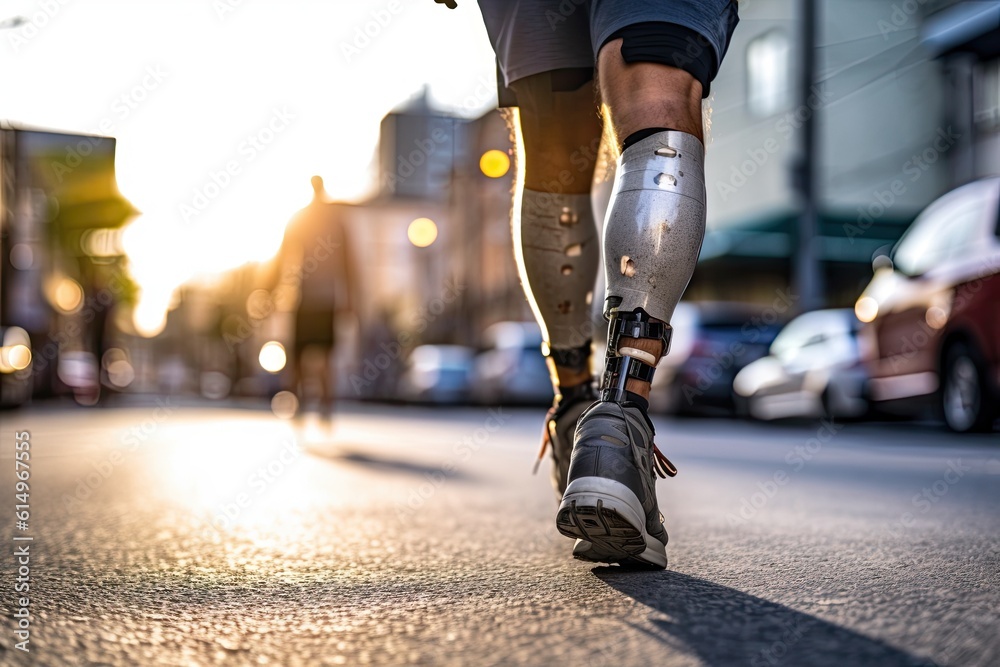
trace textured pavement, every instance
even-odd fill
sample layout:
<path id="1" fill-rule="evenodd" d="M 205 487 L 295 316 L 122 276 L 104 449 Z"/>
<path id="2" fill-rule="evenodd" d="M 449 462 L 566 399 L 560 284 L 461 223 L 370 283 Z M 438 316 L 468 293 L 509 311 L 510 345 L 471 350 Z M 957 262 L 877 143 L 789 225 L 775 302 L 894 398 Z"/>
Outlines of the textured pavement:
<path id="1" fill-rule="evenodd" d="M 435 409 L 344 405 L 331 435 L 317 424 L 280 421 L 265 411 L 152 403 L 141 407 L 85 410 L 41 408 L 5 413 L 0 465 L 4 501 L 14 505 L 14 430 L 31 432 L 30 529 L 16 530 L 12 507 L 0 513 L 5 626 L 0 636 L 0 664 L 78 665 L 547 664 L 600 665 L 996 665 L 1000 660 L 996 613 L 1000 605 L 1000 436 L 956 437 L 931 424 L 767 425 L 725 420 L 657 421 L 658 442 L 681 473 L 657 485 L 670 536 L 668 572 L 631 572 L 572 560 L 571 542 L 554 531 L 555 499 L 545 474 L 530 476 L 543 410 Z M 11 614 L 17 597 L 14 535 L 30 536 L 30 654 L 17 651 Z"/>

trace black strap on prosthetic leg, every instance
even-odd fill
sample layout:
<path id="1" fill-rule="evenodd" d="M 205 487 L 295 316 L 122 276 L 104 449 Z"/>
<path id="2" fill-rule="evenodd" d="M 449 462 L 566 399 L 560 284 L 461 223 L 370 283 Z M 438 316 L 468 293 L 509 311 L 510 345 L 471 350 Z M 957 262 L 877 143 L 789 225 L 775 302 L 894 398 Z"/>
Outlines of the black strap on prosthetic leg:
<path id="1" fill-rule="evenodd" d="M 577 371 L 584 371 L 589 370 L 589 362 L 592 349 L 592 344 L 590 340 L 584 344 L 575 348 L 550 348 L 546 345 L 543 345 L 543 354 L 552 359 L 554 363 L 560 367 Z"/>
<path id="2" fill-rule="evenodd" d="M 610 318 L 609 337 L 605 370 L 602 380 L 600 393 L 602 401 L 624 402 L 634 400 L 634 395 L 626 390 L 627 379 L 631 378 L 651 383 L 655 372 L 655 366 L 619 352 L 619 342 L 622 337 L 659 340 L 663 345 L 663 356 L 669 349 L 672 330 L 669 325 L 661 322 L 652 322 L 650 316 L 641 308 L 632 313 L 624 313 L 613 311 Z"/>

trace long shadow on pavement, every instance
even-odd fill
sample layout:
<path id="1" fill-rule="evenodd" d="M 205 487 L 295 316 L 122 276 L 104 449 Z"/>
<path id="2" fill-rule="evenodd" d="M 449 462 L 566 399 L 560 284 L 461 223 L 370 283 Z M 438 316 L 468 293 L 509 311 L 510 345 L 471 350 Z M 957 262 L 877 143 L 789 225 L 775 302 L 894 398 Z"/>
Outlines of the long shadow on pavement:
<path id="1" fill-rule="evenodd" d="M 354 450 L 342 450 L 330 453 L 310 450 L 316 455 L 335 462 L 342 462 L 365 467 L 375 471 L 422 476 L 431 475 L 443 475 L 448 478 L 466 481 L 474 481 L 476 477 L 458 469 L 444 470 L 441 465 L 430 465 L 413 461 L 404 460 L 399 458 L 378 456 Z"/>
<path id="2" fill-rule="evenodd" d="M 668 646 L 681 645 L 694 652 L 706 665 L 721 666 L 741 664 L 754 666 L 789 665 L 812 667 L 855 665 L 904 666 L 932 666 L 937 663 L 904 652 L 885 643 L 793 609 L 702 579 L 671 571 L 638 574 L 614 567 L 599 567 L 592 569 L 595 576 L 609 586 L 669 617 L 650 619 L 658 631 L 643 630 Z"/>

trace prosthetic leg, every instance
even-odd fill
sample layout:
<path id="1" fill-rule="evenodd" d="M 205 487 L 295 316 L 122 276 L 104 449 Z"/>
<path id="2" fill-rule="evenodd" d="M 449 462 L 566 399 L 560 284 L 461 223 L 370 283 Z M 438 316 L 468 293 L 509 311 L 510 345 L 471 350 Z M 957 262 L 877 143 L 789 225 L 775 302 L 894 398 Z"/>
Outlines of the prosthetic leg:
<path id="1" fill-rule="evenodd" d="M 514 201 L 513 238 L 519 273 L 526 296 L 543 333 L 543 349 L 552 379 L 556 400 L 545 419 L 538 461 L 551 449 L 554 462 L 552 478 L 560 499 L 564 490 L 577 417 L 596 398 L 590 361 L 594 323 L 592 306 L 600 251 L 590 195 L 602 130 L 601 122 L 594 109 L 593 70 L 589 67 L 544 72 L 517 80 L 511 85 L 518 107 L 514 115 L 519 172 Z"/>
<path id="2" fill-rule="evenodd" d="M 610 321 L 608 350 L 600 388 L 600 401 L 587 410 L 579 420 L 566 490 L 557 515 L 557 526 L 564 535 L 577 538 L 574 555 L 585 560 L 629 563 L 661 568 L 666 566 L 665 546 L 667 538 L 655 497 L 655 476 L 674 476 L 677 470 L 653 443 L 654 428 L 646 413 L 647 399 L 632 390 L 636 383 L 651 383 L 657 362 L 669 349 L 671 330 L 668 322 L 693 273 L 705 231 L 705 193 L 702 144 L 695 136 L 675 131 L 661 131 L 632 144 L 621 153 L 604 239 L 606 280 L 605 315 Z"/>
<path id="3" fill-rule="evenodd" d="M 671 131 L 664 131 L 646 138 L 626 149 L 621 156 L 604 238 L 606 280 L 605 315 L 611 322 L 606 367 L 601 389 L 603 400 L 623 401 L 627 396 L 626 379 L 632 377 L 650 383 L 656 364 L 669 349 L 671 329 L 668 323 L 693 273 L 705 233 L 704 151 L 701 142 L 692 135 Z M 662 341 L 663 351 L 657 355 L 620 342 L 624 339 L 653 339 Z M 662 324 L 650 323 L 653 318 Z"/>
<path id="4" fill-rule="evenodd" d="M 528 301 L 542 329 L 543 337 L 550 349 L 547 353 L 562 367 L 586 368 L 594 326 L 589 318 L 600 253 L 589 193 L 572 195 L 539 192 L 523 189 L 519 219 L 514 226 L 514 239 L 516 258 Z"/>
<path id="5" fill-rule="evenodd" d="M 598 240 L 589 194 L 555 194 L 524 189 L 514 226 L 514 243 L 518 267 L 527 298 L 543 333 L 543 348 L 557 396 L 544 421 L 541 447 L 535 466 L 536 471 L 547 449 L 551 448 L 553 457 L 552 480 L 560 499 L 565 488 L 573 437 L 577 419 L 596 397 L 592 382 L 590 362 L 594 323 L 591 317 L 593 294 L 599 260 Z M 587 379 L 574 385 L 561 386 L 556 368 Z"/>

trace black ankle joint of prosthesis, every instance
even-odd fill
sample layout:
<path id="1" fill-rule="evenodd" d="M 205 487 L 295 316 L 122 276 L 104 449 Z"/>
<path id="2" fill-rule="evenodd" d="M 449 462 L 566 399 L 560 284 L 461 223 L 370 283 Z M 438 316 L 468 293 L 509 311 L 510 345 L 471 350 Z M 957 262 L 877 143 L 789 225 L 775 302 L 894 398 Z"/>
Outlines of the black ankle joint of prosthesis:
<path id="1" fill-rule="evenodd" d="M 619 342 L 622 337 L 659 340 L 663 346 L 663 355 L 666 355 L 669 350 L 672 331 L 671 325 L 661 322 L 653 322 L 651 317 L 643 308 L 637 308 L 633 313 L 624 313 L 617 311 L 612 311 L 609 317 L 609 339 L 607 351 L 607 357 L 621 356 L 618 352 Z"/>
<path id="2" fill-rule="evenodd" d="M 663 356 L 669 349 L 672 330 L 669 325 L 661 322 L 652 322 L 650 316 L 641 308 L 632 313 L 613 312 L 610 319 L 609 338 L 605 368 L 600 390 L 601 400 L 619 402 L 630 400 L 633 394 L 625 389 L 629 378 L 651 383 L 656 369 L 655 360 L 653 364 L 629 354 L 627 350 L 623 353 L 619 345 L 621 337 L 659 340 L 663 346 Z"/>
<path id="3" fill-rule="evenodd" d="M 553 348 L 543 345 L 543 353 L 547 351 L 546 356 L 552 359 L 555 364 L 560 367 L 576 371 L 586 371 L 590 369 L 589 362 L 593 344 L 589 341 L 578 347 L 565 349 Z"/>

